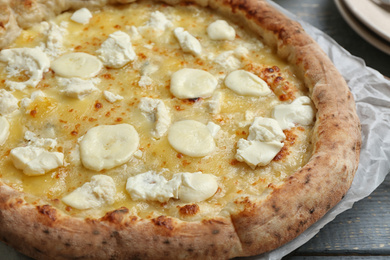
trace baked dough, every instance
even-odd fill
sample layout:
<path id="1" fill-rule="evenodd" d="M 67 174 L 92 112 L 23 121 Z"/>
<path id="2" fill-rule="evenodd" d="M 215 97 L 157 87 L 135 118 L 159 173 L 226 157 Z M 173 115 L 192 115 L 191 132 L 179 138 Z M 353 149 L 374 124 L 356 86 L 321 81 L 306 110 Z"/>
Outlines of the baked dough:
<path id="1" fill-rule="evenodd" d="M 316 120 L 313 132 L 313 153 L 307 164 L 282 183 L 272 185 L 270 192 L 260 197 L 248 196 L 234 200 L 216 217 L 205 217 L 201 220 L 187 221 L 162 215 L 148 220 L 132 215 L 128 208 L 123 207 L 109 212 L 99 219 L 68 216 L 45 201 L 38 201 L 31 195 L 19 192 L 4 183 L 0 183 L 1 240 L 9 244 L 26 255 L 39 259 L 65 259 L 69 258 L 104 259 L 126 259 L 130 258 L 153 259 L 173 258 L 200 259 L 222 259 L 260 254 L 274 249 L 293 239 L 319 219 L 330 209 L 340 201 L 350 187 L 357 168 L 360 148 L 360 127 L 352 94 L 342 77 L 321 49 L 303 30 L 299 24 L 287 18 L 263 1 L 225 1 L 221 0 L 211 1 L 202 0 L 193 2 L 201 6 L 210 8 L 254 32 L 283 59 L 294 66 L 297 76 L 302 79 L 317 110 Z M 0 47 L 8 46 L 17 36 L 20 28 L 27 28 L 33 24 L 55 16 L 66 10 L 87 7 L 93 9 L 115 2 L 113 1 L 12 1 L 2 6 Z M 169 5 L 184 4 L 180 1 L 165 1 Z M 133 1 L 115 1 L 122 4 Z"/>

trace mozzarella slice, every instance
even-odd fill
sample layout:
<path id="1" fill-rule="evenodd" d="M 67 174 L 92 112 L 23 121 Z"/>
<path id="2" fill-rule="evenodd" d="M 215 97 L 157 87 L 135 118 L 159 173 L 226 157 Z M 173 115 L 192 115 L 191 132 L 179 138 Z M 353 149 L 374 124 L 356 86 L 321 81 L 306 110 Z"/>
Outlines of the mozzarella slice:
<path id="1" fill-rule="evenodd" d="M 175 72 L 171 78 L 170 90 L 173 95 L 181 99 L 187 99 L 203 97 L 208 97 L 212 95 L 217 86 L 218 82 L 216 78 L 211 74 L 203 70 L 186 68 Z"/>
<path id="2" fill-rule="evenodd" d="M 108 39 L 103 42 L 100 49 L 97 50 L 99 57 L 103 62 L 104 65 L 111 68 L 120 68 L 127 64 L 128 62 L 133 61 L 136 57 L 134 50 L 133 50 L 129 35 L 121 31 L 117 31 L 109 35 Z"/>
<path id="3" fill-rule="evenodd" d="M 10 131 L 9 130 L 10 126 L 9 123 L 5 117 L 0 116 L 0 145 L 3 145 L 7 139 L 9 135 Z"/>
<path id="4" fill-rule="evenodd" d="M 234 28 L 229 25 L 226 21 L 222 20 L 217 20 L 209 25 L 207 29 L 208 36 L 213 40 L 229 40 L 231 41 L 235 39 L 236 34 Z"/>
<path id="5" fill-rule="evenodd" d="M 191 202 L 193 203 L 203 201 L 209 198 L 215 194 L 218 189 L 217 179 L 214 175 L 208 174 L 203 174 L 200 172 L 191 173 L 185 172 L 187 173 L 182 173 L 182 183 L 179 189 L 178 198 L 183 202 L 187 203 Z"/>
<path id="6" fill-rule="evenodd" d="M 49 171 L 57 168 L 63 165 L 64 155 L 63 153 L 55 152 L 50 152 L 40 147 L 28 146 L 24 147 L 18 147 L 11 150 L 10 156 L 13 163 L 16 168 L 22 170 L 25 175 L 31 176 L 42 175 Z"/>
<path id="7" fill-rule="evenodd" d="M 101 206 L 113 204 L 115 201 L 116 191 L 116 187 L 114 181 L 111 177 L 104 175 L 96 175 L 91 178 L 91 181 L 86 183 L 69 194 L 62 199 L 64 203 L 74 208 L 81 209 L 85 209 L 101 207 Z"/>
<path id="8" fill-rule="evenodd" d="M 314 110 L 313 105 L 309 97 L 303 96 L 297 98 L 290 104 L 283 104 L 275 106 L 275 107 L 272 113 L 273 117 L 277 120 L 282 129 L 289 129 L 297 124 L 304 125 L 308 125 L 313 124 L 315 115 L 315 111 Z"/>
<path id="9" fill-rule="evenodd" d="M 117 125 L 104 125 L 93 127 L 85 134 L 80 143 L 80 152 L 82 164 L 87 168 L 92 170 L 99 171 L 113 168 L 127 162 L 138 148 L 139 142 L 139 137 L 137 132 L 134 127 L 128 124 L 121 124 Z"/>
<path id="10" fill-rule="evenodd" d="M 77 52 L 75 53 L 71 53 L 63 55 L 51 63 L 51 69 L 59 76 L 67 78 L 75 77 L 84 78 L 90 78 L 96 76 L 102 68 L 102 62 L 96 57 L 92 55 L 85 53 Z"/>
<path id="11" fill-rule="evenodd" d="M 216 147 L 215 142 L 210 131 L 207 126 L 197 121 L 193 120 L 184 120 L 176 122 L 172 125 L 168 131 L 168 140 L 171 146 L 177 151 L 183 154 L 194 157 L 201 157 L 205 156 L 214 151 Z"/>
<path id="12" fill-rule="evenodd" d="M 191 53 L 196 56 L 201 54 L 202 48 L 200 42 L 193 36 L 188 32 L 186 31 L 181 27 L 177 27 L 174 31 L 174 33 L 177 39 L 178 40 L 183 51 L 187 53 Z"/>
<path id="13" fill-rule="evenodd" d="M 236 93 L 240 95 L 247 96 L 263 96 L 267 95 L 271 93 L 271 91 L 266 82 L 257 76 L 247 71 L 243 70 L 237 70 L 228 74 L 224 81 L 226 86 L 227 87 Z"/>

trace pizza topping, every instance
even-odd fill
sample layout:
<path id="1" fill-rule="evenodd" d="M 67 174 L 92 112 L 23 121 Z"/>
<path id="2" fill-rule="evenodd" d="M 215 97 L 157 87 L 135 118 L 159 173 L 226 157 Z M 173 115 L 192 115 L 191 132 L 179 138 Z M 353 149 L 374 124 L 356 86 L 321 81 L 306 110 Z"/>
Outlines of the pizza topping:
<path id="1" fill-rule="evenodd" d="M 10 114 L 19 108 L 18 105 L 18 100 L 9 92 L 3 89 L 0 89 L 0 115 L 1 115 L 5 116 Z"/>
<path id="2" fill-rule="evenodd" d="M 153 171 L 149 171 L 144 173 L 139 174 L 133 177 L 129 177 L 126 184 L 126 189 L 129 194 L 133 200 L 147 200 L 165 202 L 172 198 L 178 198 L 178 190 L 181 183 L 181 175 L 175 175 L 172 179 L 168 181 L 165 177 Z"/>
<path id="3" fill-rule="evenodd" d="M 140 27 L 141 30 L 150 29 L 161 34 L 167 29 L 173 26 L 172 22 L 171 21 L 167 19 L 165 15 L 159 11 L 156 11 L 151 13 L 150 18 L 146 24 L 145 26 Z"/>
<path id="4" fill-rule="evenodd" d="M 209 25 L 207 29 L 208 36 L 213 40 L 227 40 L 231 41 L 235 39 L 236 34 L 234 28 L 229 25 L 226 21 L 222 20 L 217 20 Z"/>
<path id="5" fill-rule="evenodd" d="M 149 171 L 137 175 L 133 177 L 129 177 L 127 181 L 126 188 L 132 199 L 136 201 L 139 200 L 147 200 L 165 202 L 172 198 L 179 199 L 184 202 L 199 202 L 207 199 L 214 195 L 219 187 L 215 176 L 210 174 L 203 174 L 200 172 L 190 173 L 186 172 L 175 174 L 173 178 L 169 181 L 161 175 L 153 171 Z"/>
<path id="6" fill-rule="evenodd" d="M 62 198 L 62 201 L 66 204 L 74 208 L 79 209 L 85 209 L 96 208 L 100 207 L 104 205 L 109 205 L 115 202 L 116 191 L 116 187 L 114 181 L 111 177 L 104 175 L 96 175 L 91 178 L 91 181 L 86 183 L 82 186 L 78 188 L 71 193 Z"/>
<path id="7" fill-rule="evenodd" d="M 239 69 L 242 66 L 241 61 L 237 55 L 234 51 L 225 51 L 218 55 L 213 61 L 218 64 L 223 68 L 230 71 L 233 70 Z"/>
<path id="8" fill-rule="evenodd" d="M 218 82 L 214 76 L 208 72 L 203 70 L 187 68 L 179 70 L 172 74 L 170 88 L 171 93 L 178 98 L 183 99 L 191 99 L 201 97 L 208 97 L 212 95 L 217 86 Z"/>
<path id="9" fill-rule="evenodd" d="M 217 114 L 219 113 L 221 109 L 221 105 L 223 97 L 223 95 L 220 91 L 216 91 L 213 95 L 207 102 L 207 106 L 209 113 L 213 114 Z"/>
<path id="10" fill-rule="evenodd" d="M 99 57 L 103 62 L 104 65 L 110 68 L 120 68 L 127 64 L 128 62 L 132 61 L 137 57 L 132 47 L 129 35 L 121 31 L 117 31 L 109 35 L 108 39 L 101 44 L 101 48 L 97 50 Z"/>
<path id="11" fill-rule="evenodd" d="M 31 104 L 36 100 L 38 100 L 45 97 L 45 94 L 40 90 L 38 90 L 31 93 L 30 98 L 24 97 L 26 98 L 21 99 L 20 104 L 20 108 L 24 110 L 26 113 L 30 113 L 30 111 L 28 109 Z"/>
<path id="12" fill-rule="evenodd" d="M 101 79 L 97 78 L 94 78 L 86 80 L 78 78 L 58 78 L 58 80 L 59 86 L 63 88 L 61 92 L 70 97 L 75 98 L 82 100 L 83 99 L 88 95 L 95 91 L 96 91 L 100 90 L 94 85 L 99 83 Z"/>
<path id="13" fill-rule="evenodd" d="M 215 142 L 211 133 L 207 126 L 197 121 L 193 120 L 183 120 L 174 123 L 170 128 L 168 132 L 168 140 L 171 146 L 177 151 L 183 154 L 193 157 L 201 157 L 205 156 L 214 151 L 216 147 Z"/>
<path id="14" fill-rule="evenodd" d="M 46 173 L 63 165 L 64 161 L 64 154 L 57 152 L 50 152 L 43 148 L 29 145 L 25 147 L 19 147 L 12 149 L 10 154 L 12 161 L 14 165 L 17 169 L 23 170 L 23 173 L 29 176 L 42 175 Z"/>
<path id="15" fill-rule="evenodd" d="M 134 127 L 128 124 L 121 124 L 117 125 L 103 125 L 94 127 L 88 130 L 80 142 L 80 151 L 82 164 L 87 168 L 92 170 L 99 171 L 106 169 L 110 169 L 125 163 L 129 160 L 138 147 L 139 143 L 139 137 L 137 132 Z"/>
<path id="16" fill-rule="evenodd" d="M 103 91 L 103 95 L 106 100 L 111 103 L 114 103 L 120 100 L 123 100 L 124 98 L 123 96 L 116 94 L 113 93 L 109 91 L 104 90 L 106 91 Z"/>
<path id="17" fill-rule="evenodd" d="M 9 135 L 10 131 L 9 130 L 10 126 L 8 121 L 5 117 L 1 116 L 0 117 L 0 145 L 3 145 L 7 139 Z"/>
<path id="18" fill-rule="evenodd" d="M 6 79 L 5 84 L 12 90 L 24 90 L 27 86 L 36 87 L 43 77 L 44 72 L 48 71 L 50 65 L 50 61 L 47 56 L 40 48 L 36 47 L 37 48 L 23 48 L 5 49 L 0 52 L 0 61 L 6 63 L 7 63 L 6 71 L 9 77 L 16 77 L 21 76 L 25 74 L 29 76 L 28 80 L 23 82 Z"/>
<path id="19" fill-rule="evenodd" d="M 47 149 L 54 149 L 57 145 L 57 140 L 52 138 L 40 138 L 34 133 L 30 131 L 26 131 L 24 137 L 25 140 L 28 141 L 28 145 L 39 147 Z"/>
<path id="20" fill-rule="evenodd" d="M 157 71 L 158 71 L 159 67 L 157 65 L 147 62 L 146 62 L 144 66 L 141 69 L 141 77 L 138 83 L 139 86 L 147 88 L 145 87 L 152 85 L 153 81 L 150 77 L 150 75 Z"/>
<path id="21" fill-rule="evenodd" d="M 255 168 L 257 166 L 264 166 L 270 163 L 271 161 L 278 153 L 282 148 L 284 144 L 280 142 L 286 138 L 284 134 L 277 121 L 273 119 L 269 118 L 256 117 L 253 123 L 249 129 L 249 135 L 247 139 L 240 139 L 237 144 L 237 152 L 235 157 L 238 161 L 245 162 L 252 168 Z"/>
<path id="22" fill-rule="evenodd" d="M 171 123 L 171 118 L 169 112 L 166 107 L 163 101 L 159 99 L 154 99 L 146 97 L 141 99 L 139 106 L 140 109 L 143 113 L 150 121 L 155 123 L 155 127 L 152 131 L 152 135 L 156 138 L 160 138 L 165 135 Z"/>
<path id="23" fill-rule="evenodd" d="M 59 26 L 53 22 L 48 23 L 46 22 L 42 22 L 41 24 L 44 30 L 45 30 L 44 34 L 45 34 L 47 38 L 45 44 L 42 43 L 41 48 L 47 55 L 50 59 L 56 58 L 57 57 L 64 52 L 63 46 L 64 36 L 66 32 L 66 28 L 68 24 L 66 22 L 62 22 Z"/>
<path id="24" fill-rule="evenodd" d="M 92 15 L 90 11 L 86 8 L 82 8 L 74 12 L 70 19 L 78 23 L 83 24 L 87 24 L 92 17 Z"/>
<path id="25" fill-rule="evenodd" d="M 211 174 L 203 174 L 200 172 L 190 173 L 186 172 L 182 174 L 182 183 L 179 189 L 178 197 L 181 201 L 186 202 L 198 202 L 203 201 L 209 198 L 215 194 L 218 188 L 217 178 Z"/>
<path id="26" fill-rule="evenodd" d="M 313 123 L 315 115 L 314 108 L 313 110 L 313 105 L 309 97 L 305 96 L 297 97 L 291 104 L 283 104 L 275 106 L 273 112 L 273 116 L 278 122 L 282 129 L 289 129 L 295 126 L 295 124 L 305 125 L 309 125 Z"/>
<path id="27" fill-rule="evenodd" d="M 179 27 L 174 30 L 174 33 L 176 37 L 179 42 L 183 52 L 190 53 L 196 56 L 201 54 L 202 48 L 200 42 L 193 36 L 188 32 L 183 29 L 182 27 Z"/>
<path id="28" fill-rule="evenodd" d="M 102 68 L 102 64 L 100 60 L 96 57 L 92 55 L 85 53 L 78 52 L 66 54 L 53 61 L 51 64 L 51 68 L 58 76 L 63 77 L 70 78 L 74 77 L 85 78 L 90 78 L 96 76 Z"/>
<path id="29" fill-rule="evenodd" d="M 210 122 L 206 125 L 210 132 L 213 138 L 214 136 L 214 139 L 220 130 L 222 128 L 218 125 L 212 122 Z"/>
<path id="30" fill-rule="evenodd" d="M 267 95 L 271 93 L 271 91 L 266 82 L 257 76 L 247 71 L 243 70 L 237 70 L 232 72 L 226 77 L 224 82 L 227 87 L 236 93 L 240 95 L 249 96 L 263 96 Z"/>

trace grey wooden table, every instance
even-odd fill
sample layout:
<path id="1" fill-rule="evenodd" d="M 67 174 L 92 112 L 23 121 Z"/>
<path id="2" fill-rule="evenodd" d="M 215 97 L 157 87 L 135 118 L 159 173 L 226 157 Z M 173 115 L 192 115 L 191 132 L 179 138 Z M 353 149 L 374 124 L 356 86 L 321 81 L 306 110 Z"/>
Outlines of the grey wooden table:
<path id="1" fill-rule="evenodd" d="M 388 175 L 384 182 L 368 197 L 354 204 L 353 208 L 341 214 L 333 221 L 327 225 L 312 239 L 307 243 L 283 259 L 285 260 L 298 260 L 311 259 L 318 260 L 323 259 L 327 260 L 342 259 L 362 259 L 369 260 L 390 259 L 390 175 Z M 334 2 L 330 0 L 276 0 L 274 1 L 300 18 L 318 28 L 328 34 L 353 55 L 363 58 L 368 66 L 377 70 L 386 76 L 390 77 L 390 56 L 378 50 L 372 46 L 355 33 L 343 19 L 338 11 Z"/>

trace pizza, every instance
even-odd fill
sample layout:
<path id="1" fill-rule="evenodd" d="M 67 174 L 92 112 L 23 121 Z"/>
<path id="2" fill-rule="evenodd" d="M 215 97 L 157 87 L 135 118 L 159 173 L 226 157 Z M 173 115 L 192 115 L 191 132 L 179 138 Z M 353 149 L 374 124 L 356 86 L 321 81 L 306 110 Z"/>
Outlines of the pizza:
<path id="1" fill-rule="evenodd" d="M 307 35 L 299 24 L 289 19 L 262 0 L 166 1 L 31 1 L 10 1 L 1 5 L 0 28 L 0 178 L 0 239 L 26 255 L 38 259 L 223 259 L 261 254 L 277 248 L 295 238 L 319 219 L 342 199 L 351 184 L 358 165 L 360 146 L 360 126 L 353 97 L 342 77 L 317 44 Z"/>

